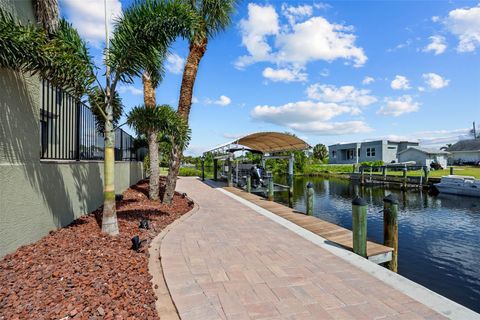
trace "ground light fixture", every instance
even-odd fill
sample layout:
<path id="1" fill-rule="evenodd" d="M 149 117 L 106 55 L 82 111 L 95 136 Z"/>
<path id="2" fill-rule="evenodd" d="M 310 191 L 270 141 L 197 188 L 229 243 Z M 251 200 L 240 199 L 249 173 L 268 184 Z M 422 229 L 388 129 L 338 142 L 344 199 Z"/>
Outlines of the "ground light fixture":
<path id="1" fill-rule="evenodd" d="M 139 228 L 142 229 L 147 229 L 148 231 L 149 227 L 149 220 L 145 218 L 144 218 L 140 221 Z"/>
<path id="2" fill-rule="evenodd" d="M 141 248 L 142 244 L 142 243 L 146 241 L 144 238 L 144 240 L 140 240 L 140 237 L 137 235 L 130 240 L 132 241 L 132 245 L 131 249 L 137 251 Z"/>

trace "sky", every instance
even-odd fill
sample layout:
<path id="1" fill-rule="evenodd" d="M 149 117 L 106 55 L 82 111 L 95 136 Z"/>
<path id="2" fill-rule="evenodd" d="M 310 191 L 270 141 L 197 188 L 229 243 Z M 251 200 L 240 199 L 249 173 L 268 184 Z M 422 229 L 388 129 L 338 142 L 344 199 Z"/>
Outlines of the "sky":
<path id="1" fill-rule="evenodd" d="M 249 133 L 264 131 L 292 132 L 313 146 L 318 143 L 329 145 L 336 143 L 383 139 L 420 141 L 421 145 L 435 148 L 467 138 L 474 120 L 480 125 L 480 1 L 373 1 L 245 1 L 240 3 L 229 27 L 209 41 L 207 52 L 201 62 L 194 90 L 194 101 L 190 117 L 192 139 L 186 155 L 198 155 L 213 147 Z M 105 32 L 103 0 L 60 0 L 61 14 L 75 26 L 86 41 L 96 64 L 101 66 Z M 165 65 L 167 72 L 164 80 L 156 91 L 158 103 L 177 107 L 184 63 L 188 53 L 188 42 L 179 38 L 172 46 Z M 144 102 L 141 82 L 138 78 L 133 84 L 120 84 L 119 89 L 126 111 Z M 108 15 L 111 20 L 132 4 L 130 0 L 108 0 Z"/>

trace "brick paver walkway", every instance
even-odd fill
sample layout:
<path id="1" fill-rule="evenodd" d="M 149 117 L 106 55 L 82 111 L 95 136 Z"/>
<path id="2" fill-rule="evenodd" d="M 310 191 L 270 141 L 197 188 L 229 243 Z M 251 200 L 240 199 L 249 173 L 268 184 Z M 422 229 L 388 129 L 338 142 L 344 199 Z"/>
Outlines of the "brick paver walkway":
<path id="1" fill-rule="evenodd" d="M 233 199 L 193 178 L 181 178 L 178 183 L 178 190 L 187 193 L 200 207 L 199 211 L 169 232 L 162 242 L 161 252 L 164 275 L 174 302 L 182 319 L 381 319 L 444 319 L 440 315 L 352 265 L 245 206 Z"/>

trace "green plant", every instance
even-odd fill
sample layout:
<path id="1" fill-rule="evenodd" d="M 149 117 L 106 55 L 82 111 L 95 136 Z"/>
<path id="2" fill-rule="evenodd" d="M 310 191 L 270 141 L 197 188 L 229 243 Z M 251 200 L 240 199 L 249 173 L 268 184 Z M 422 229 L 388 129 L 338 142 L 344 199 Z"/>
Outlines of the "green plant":
<path id="1" fill-rule="evenodd" d="M 201 177 L 202 173 L 202 171 L 196 168 L 186 167 L 181 167 L 179 170 L 179 176 L 197 176 Z"/>

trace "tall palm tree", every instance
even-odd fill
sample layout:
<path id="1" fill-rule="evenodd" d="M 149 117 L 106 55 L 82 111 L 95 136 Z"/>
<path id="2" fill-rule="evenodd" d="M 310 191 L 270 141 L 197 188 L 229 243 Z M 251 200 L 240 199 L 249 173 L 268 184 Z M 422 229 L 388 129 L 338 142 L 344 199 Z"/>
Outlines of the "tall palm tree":
<path id="1" fill-rule="evenodd" d="M 158 59 L 152 60 L 150 65 L 144 71 L 142 75 L 143 90 L 144 96 L 144 104 L 145 108 L 156 108 L 156 103 L 155 90 L 162 78 L 164 73 L 163 62 L 165 58 L 165 52 L 161 52 L 157 55 Z M 159 200 L 159 181 L 160 177 L 159 158 L 158 128 L 152 127 L 141 134 L 146 135 L 148 140 L 150 174 L 149 185 L 149 198 L 152 200 Z"/>
<path id="2" fill-rule="evenodd" d="M 177 112 L 184 120 L 188 124 L 189 117 L 192 101 L 193 91 L 199 65 L 207 49 L 208 41 L 221 31 L 223 31 L 231 22 L 231 17 L 239 0 L 184 0 L 196 14 L 200 22 L 197 29 L 189 36 L 189 52 L 184 69 L 180 92 L 178 108 Z M 170 160 L 169 171 L 167 178 L 166 190 L 163 199 L 163 203 L 170 203 L 173 197 L 176 185 L 176 181 L 182 157 L 183 150 L 177 146 L 173 145 L 172 156 Z"/>
<path id="3" fill-rule="evenodd" d="M 100 88 L 105 97 L 104 104 L 97 107 L 104 120 L 105 153 L 104 166 L 104 202 L 102 224 L 102 231 L 111 235 L 118 234 L 118 226 L 116 217 L 114 175 L 114 149 L 115 135 L 113 102 L 115 98 L 116 87 L 119 82 L 131 83 L 135 77 L 141 76 L 144 70 L 148 69 L 158 58 L 159 53 L 164 52 L 178 35 L 187 36 L 192 28 L 197 28 L 197 17 L 192 12 L 190 7 L 176 1 L 147 0 L 133 4 L 116 22 L 112 38 L 107 44 L 105 64 L 107 70 L 105 87 Z M 46 31 L 30 24 L 23 25 L 3 10 L 0 10 L 0 67 L 5 67 L 24 72 L 38 73 L 45 79 L 52 81 L 53 85 L 73 88 L 78 98 L 92 90 L 92 85 L 96 80 L 95 69 L 85 44 L 76 31 L 66 21 L 61 20 L 57 29 L 48 38 Z"/>

